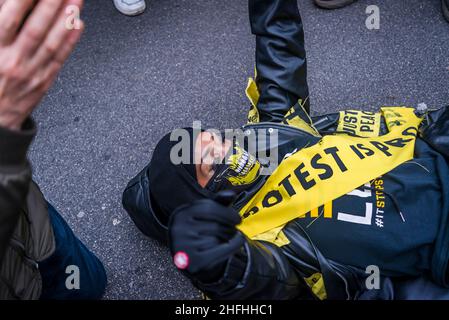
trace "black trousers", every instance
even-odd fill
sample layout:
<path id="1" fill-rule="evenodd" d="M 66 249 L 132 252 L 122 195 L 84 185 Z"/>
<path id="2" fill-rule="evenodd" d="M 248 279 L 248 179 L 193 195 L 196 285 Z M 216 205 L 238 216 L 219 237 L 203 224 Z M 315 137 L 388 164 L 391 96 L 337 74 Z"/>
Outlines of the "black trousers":
<path id="1" fill-rule="evenodd" d="M 303 26 L 296 0 L 249 0 L 249 12 L 252 33 L 256 36 L 256 67 L 257 73 L 256 82 L 260 93 L 260 97 L 257 107 L 259 113 L 260 121 L 280 122 L 291 107 L 301 99 L 307 112 L 310 112 L 309 101 L 309 91 L 307 83 L 307 69 Z"/>

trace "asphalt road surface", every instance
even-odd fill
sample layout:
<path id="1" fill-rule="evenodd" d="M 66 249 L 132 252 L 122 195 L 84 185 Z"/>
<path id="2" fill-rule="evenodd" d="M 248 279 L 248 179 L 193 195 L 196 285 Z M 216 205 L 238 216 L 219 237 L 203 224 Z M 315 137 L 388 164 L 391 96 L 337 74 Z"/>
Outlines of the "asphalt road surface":
<path id="1" fill-rule="evenodd" d="M 146 165 L 159 138 L 172 129 L 191 125 L 193 120 L 201 120 L 205 127 L 234 128 L 244 123 L 248 105 L 244 92 L 247 79 L 253 73 L 254 40 L 250 33 L 246 0 L 150 0 L 147 13 L 135 18 L 126 17 L 115 11 L 111 0 L 89 0 L 83 14 L 87 24 L 87 30 L 81 43 L 35 116 L 39 126 L 39 132 L 31 152 L 35 180 L 39 183 L 45 195 L 59 210 L 82 240 L 104 261 L 110 279 L 105 299 L 195 299 L 201 296 L 174 268 L 167 250 L 139 233 L 121 206 L 121 193 L 128 180 Z M 374 110 L 383 105 L 415 105 L 423 101 L 432 108 L 449 104 L 449 25 L 441 15 L 440 0 L 361 0 L 349 7 L 335 11 L 320 10 L 313 5 L 312 0 L 301 0 L 299 4 L 304 21 L 308 54 L 312 112 L 316 114 L 350 108 Z M 368 5 L 379 5 L 380 17 L 380 30 L 368 30 L 364 22 L 368 16 L 365 12 Z"/>

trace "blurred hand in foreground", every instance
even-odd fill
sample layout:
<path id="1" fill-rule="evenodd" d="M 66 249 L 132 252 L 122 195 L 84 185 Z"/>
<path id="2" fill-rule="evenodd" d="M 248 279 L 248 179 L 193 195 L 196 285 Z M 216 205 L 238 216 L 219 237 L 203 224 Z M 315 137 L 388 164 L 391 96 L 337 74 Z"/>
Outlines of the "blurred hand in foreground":
<path id="1" fill-rule="evenodd" d="M 13 130 L 20 130 L 23 123 L 37 106 L 52 85 L 62 67 L 79 40 L 84 28 L 83 22 L 78 20 L 69 9 L 74 8 L 81 10 L 84 0 L 0 0 L 0 126 Z M 68 19 L 76 20 L 68 24 Z"/>

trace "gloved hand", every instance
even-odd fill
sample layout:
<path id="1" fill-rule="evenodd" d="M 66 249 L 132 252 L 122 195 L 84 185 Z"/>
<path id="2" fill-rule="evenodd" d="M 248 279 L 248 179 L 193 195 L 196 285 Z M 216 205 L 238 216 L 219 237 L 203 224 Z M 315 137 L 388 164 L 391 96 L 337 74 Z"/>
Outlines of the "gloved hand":
<path id="1" fill-rule="evenodd" d="M 233 191 L 226 190 L 217 194 L 216 200 L 206 199 L 198 200 L 191 204 L 179 207 L 172 215 L 168 225 L 169 237 L 169 244 L 174 260 L 175 264 L 180 270 L 184 270 L 193 275 L 198 275 L 198 273 L 205 275 L 210 271 L 224 270 L 227 260 L 237 251 L 241 248 L 245 241 L 245 238 L 241 232 L 236 229 L 236 225 L 240 223 L 241 219 L 239 213 L 229 206 L 233 201 L 235 197 Z M 211 275 L 205 278 L 211 278 Z"/>

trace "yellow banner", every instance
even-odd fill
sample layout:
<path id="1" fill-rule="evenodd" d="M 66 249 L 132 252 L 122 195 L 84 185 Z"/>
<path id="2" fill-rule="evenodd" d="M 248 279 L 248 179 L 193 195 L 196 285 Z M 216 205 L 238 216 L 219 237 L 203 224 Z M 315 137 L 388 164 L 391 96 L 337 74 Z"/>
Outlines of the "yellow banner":
<path id="1" fill-rule="evenodd" d="M 378 137 L 355 137 L 344 134 L 324 136 L 320 142 L 310 147 L 302 149 L 282 161 L 261 189 L 240 211 L 243 219 L 238 229 L 251 238 L 280 226 L 352 191 L 358 187 L 390 171 L 401 164 L 413 158 L 416 138 L 421 120 L 414 113 L 414 109 L 401 107 L 381 108 L 382 114 L 385 118 L 389 133 Z"/>
<path id="2" fill-rule="evenodd" d="M 355 110 L 346 110 L 340 112 L 340 117 L 338 126 L 337 131 L 354 135 L 362 137 L 375 137 L 379 136 L 381 114 L 377 113 Z"/>

